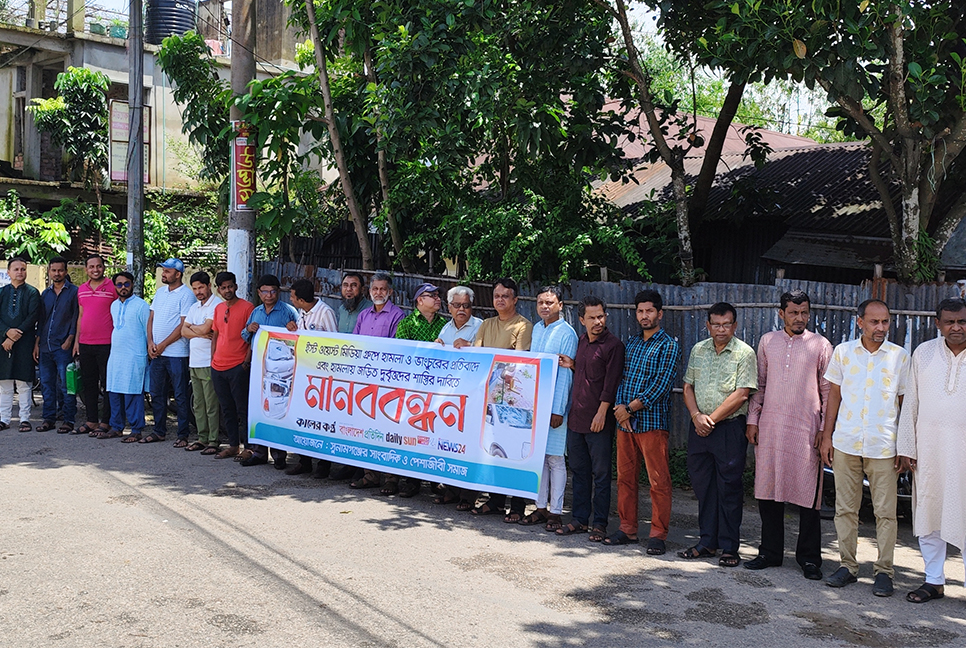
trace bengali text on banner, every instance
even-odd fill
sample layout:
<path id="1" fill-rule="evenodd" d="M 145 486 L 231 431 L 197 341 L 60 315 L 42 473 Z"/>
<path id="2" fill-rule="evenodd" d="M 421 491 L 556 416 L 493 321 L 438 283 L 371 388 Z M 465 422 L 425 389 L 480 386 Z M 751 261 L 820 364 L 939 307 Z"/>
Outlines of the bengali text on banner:
<path id="1" fill-rule="evenodd" d="M 292 332 L 276 327 L 261 327 L 254 341 L 249 404 L 249 436 L 253 443 L 381 471 L 490 492 L 535 498 L 542 473 L 557 363 L 554 355 L 479 348 L 454 349 L 437 344 L 324 332 Z"/>

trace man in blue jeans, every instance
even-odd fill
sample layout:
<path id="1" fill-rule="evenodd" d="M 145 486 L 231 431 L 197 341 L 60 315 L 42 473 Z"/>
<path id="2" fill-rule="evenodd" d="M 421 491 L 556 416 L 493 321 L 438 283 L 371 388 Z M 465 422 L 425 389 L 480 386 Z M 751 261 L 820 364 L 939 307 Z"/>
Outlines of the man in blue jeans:
<path id="1" fill-rule="evenodd" d="M 178 258 L 169 258 L 158 266 L 162 268 L 162 285 L 158 289 L 152 302 L 147 328 L 151 400 L 154 419 L 154 432 L 143 438 L 139 443 L 150 443 L 165 440 L 167 431 L 167 397 L 169 383 L 173 388 L 177 409 L 178 431 L 174 447 L 183 448 L 188 445 L 189 425 L 188 384 L 189 372 L 188 368 L 189 344 L 181 335 L 182 327 L 190 308 L 196 300 L 192 291 L 181 282 L 185 266 Z"/>
<path id="2" fill-rule="evenodd" d="M 606 305 L 598 298 L 591 295 L 583 299 L 578 305 L 579 320 L 586 332 L 579 338 L 575 360 L 561 355 L 560 366 L 574 370 L 571 404 L 568 419 L 567 448 L 572 474 L 572 521 L 555 532 L 561 536 L 587 532 L 593 510 L 593 524 L 588 540 L 599 543 L 605 538 L 610 506 L 611 478 L 611 459 L 616 421 L 613 410 L 623 373 L 625 354 L 624 344 L 607 329 Z"/>
<path id="3" fill-rule="evenodd" d="M 67 273 L 67 261 L 62 257 L 56 256 L 48 263 L 48 276 L 51 284 L 42 294 L 38 317 L 37 335 L 33 355 L 35 361 L 39 363 L 41 386 L 43 397 L 43 423 L 36 429 L 41 432 L 54 429 L 58 409 L 62 408 L 64 422 L 58 429 L 58 433 L 67 434 L 73 429 L 77 412 L 76 395 L 67 393 L 66 376 L 66 367 L 72 360 L 78 314 L 77 287 L 72 284 Z"/>

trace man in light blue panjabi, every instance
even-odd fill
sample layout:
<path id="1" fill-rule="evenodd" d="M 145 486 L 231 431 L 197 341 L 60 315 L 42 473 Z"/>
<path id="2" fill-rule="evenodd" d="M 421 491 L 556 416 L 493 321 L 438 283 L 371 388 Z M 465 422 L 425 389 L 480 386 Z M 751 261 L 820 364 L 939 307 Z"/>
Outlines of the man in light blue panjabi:
<path id="1" fill-rule="evenodd" d="M 151 307 L 141 298 L 133 294 L 134 276 L 127 272 L 121 272 L 114 276 L 114 283 L 118 298 L 111 305 L 113 328 L 111 340 L 111 353 L 108 360 L 106 385 L 109 397 L 111 416 L 109 433 L 114 437 L 120 436 L 127 422 L 131 424 L 132 434 L 122 440 L 127 443 L 140 441 L 145 424 L 144 389 L 148 358 L 147 324 Z"/>
<path id="2" fill-rule="evenodd" d="M 567 436 L 567 416 L 573 379 L 573 369 L 558 365 L 543 472 L 539 485 L 535 511 L 521 519 L 519 523 L 525 525 L 544 523 L 547 531 L 555 531 L 562 526 L 561 518 L 567 474 L 564 456 Z M 563 303 L 561 289 L 557 286 L 546 286 L 541 289 L 537 297 L 537 312 L 541 319 L 533 328 L 530 351 L 555 354 L 573 359 L 577 353 L 578 337 L 572 326 L 561 317 Z"/>

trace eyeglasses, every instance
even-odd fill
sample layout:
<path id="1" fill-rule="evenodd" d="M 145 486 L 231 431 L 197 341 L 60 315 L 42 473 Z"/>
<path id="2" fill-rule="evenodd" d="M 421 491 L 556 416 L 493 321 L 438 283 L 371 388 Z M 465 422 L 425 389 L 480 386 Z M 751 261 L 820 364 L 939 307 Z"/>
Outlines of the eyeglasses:
<path id="1" fill-rule="evenodd" d="M 228 323 L 229 319 L 230 309 L 230 307 L 226 307 L 225 311 L 224 320 L 225 323 Z"/>
<path id="2" fill-rule="evenodd" d="M 131 287 L 132 283 L 129 281 L 126 281 L 122 282 L 115 282 L 115 287 L 119 288 L 126 287 Z"/>
<path id="3" fill-rule="evenodd" d="M 709 322 L 709 326 L 714 329 L 727 329 L 735 325 L 735 320 L 730 322 L 722 323 L 713 323 Z"/>
<path id="4" fill-rule="evenodd" d="M 274 295 L 278 293 L 278 289 L 261 290 L 260 288 L 259 293 L 259 294 L 268 296 L 269 295 Z"/>
<path id="5" fill-rule="evenodd" d="M 427 297 L 431 299 L 440 299 L 440 296 L 438 292 L 425 292 L 420 295 L 420 297 Z"/>
<path id="6" fill-rule="evenodd" d="M 453 308 L 459 310 L 470 310 L 472 307 L 472 305 L 468 303 L 455 303 L 451 302 L 450 305 Z"/>

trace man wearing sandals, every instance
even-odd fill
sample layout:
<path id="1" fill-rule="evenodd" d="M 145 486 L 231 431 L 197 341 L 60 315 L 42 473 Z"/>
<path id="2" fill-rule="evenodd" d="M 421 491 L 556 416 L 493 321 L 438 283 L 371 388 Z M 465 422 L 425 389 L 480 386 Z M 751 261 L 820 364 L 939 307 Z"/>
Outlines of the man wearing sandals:
<path id="1" fill-rule="evenodd" d="M 178 425 L 176 448 L 188 447 L 189 423 L 188 382 L 189 375 L 188 362 L 189 351 L 188 340 L 182 337 L 182 327 L 191 307 L 196 301 L 192 291 L 182 283 L 184 264 L 178 258 L 170 258 L 160 263 L 162 286 L 158 287 L 153 300 L 147 326 L 151 400 L 154 420 L 154 432 L 141 440 L 142 444 L 165 440 L 167 432 L 168 386 L 172 387 L 175 399 Z"/>
<path id="2" fill-rule="evenodd" d="M 39 364 L 41 384 L 43 395 L 43 421 L 37 431 L 47 431 L 55 428 L 58 405 L 62 408 L 64 423 L 56 430 L 63 435 L 73 430 L 77 411 L 76 395 L 68 393 L 66 381 L 67 364 L 71 363 L 78 316 L 77 289 L 71 282 L 67 273 L 67 261 L 62 257 L 58 256 L 51 259 L 48 264 L 49 287 L 42 292 L 38 320 L 38 333 L 35 344 L 34 359 Z"/>
<path id="3" fill-rule="evenodd" d="M 34 379 L 34 369 L 33 352 L 40 299 L 40 295 L 36 288 L 26 283 L 27 264 L 25 260 L 16 257 L 9 260 L 7 267 L 10 283 L 0 288 L 0 337 L 3 341 L 0 356 L 0 429 L 8 429 L 11 420 L 15 385 L 19 396 L 20 433 L 32 431 L 30 420 L 32 403 L 32 387 Z"/>
<path id="4" fill-rule="evenodd" d="M 651 509 L 651 523 L 647 549 L 649 555 L 665 554 L 671 513 L 672 493 L 668 454 L 672 386 L 681 354 L 680 344 L 662 329 L 663 301 L 658 292 L 644 289 L 635 296 L 635 315 L 642 332 L 627 341 L 623 378 L 617 396 L 615 415 L 617 422 L 617 479 L 618 499 L 617 508 L 621 528 L 612 536 L 604 540 L 604 545 L 623 545 L 638 542 L 638 511 L 641 458 L 644 462 L 650 486 Z"/>
<path id="5" fill-rule="evenodd" d="M 906 349 L 887 341 L 892 317 L 885 302 L 872 299 L 859 304 L 856 322 L 862 333 L 860 339 L 842 343 L 835 348 L 825 376 L 831 384 L 824 431 L 820 451 L 823 461 L 833 468 L 835 483 L 835 523 L 841 567 L 825 580 L 828 586 L 839 588 L 857 581 L 858 565 L 856 558 L 859 511 L 863 494 L 863 475 L 868 478 L 876 522 L 876 539 L 878 554 L 873 570 L 875 576 L 872 591 L 875 596 L 886 597 L 893 595 L 893 560 L 897 534 L 897 471 L 901 463 L 895 451 L 899 413 L 905 391 L 910 362 Z"/>
<path id="6" fill-rule="evenodd" d="M 247 414 L 250 372 L 249 347 L 242 335 L 254 307 L 252 303 L 237 296 L 236 276 L 230 272 L 222 271 L 215 276 L 216 288 L 224 301 L 216 306 L 212 326 L 212 356 L 211 363 L 212 384 L 219 402 L 230 446 L 214 455 L 218 459 L 234 458 L 237 462 L 248 459 L 254 455 L 249 449 L 242 453 L 240 449 L 241 443 L 247 440 Z"/>
<path id="7" fill-rule="evenodd" d="M 966 550 L 966 480 L 964 447 L 966 412 L 966 302 L 962 299 L 945 299 L 937 307 L 937 326 L 941 337 L 923 343 L 914 351 L 909 383 L 899 422 L 897 449 L 904 470 L 914 469 L 914 533 L 918 536 L 925 567 L 925 583 L 906 595 L 907 600 L 915 604 L 944 597 L 945 569 L 947 542 L 962 551 Z"/>
<path id="8" fill-rule="evenodd" d="M 112 303 L 110 309 L 112 318 L 111 353 L 107 361 L 106 383 L 111 414 L 109 430 L 100 433 L 99 438 L 115 438 L 121 436 L 126 424 L 131 424 L 131 434 L 123 439 L 123 444 L 141 441 L 145 423 L 144 383 L 148 364 L 148 348 L 147 325 L 151 307 L 141 298 L 133 294 L 134 278 L 128 271 L 114 275 L 113 284 L 117 297 Z"/>
<path id="9" fill-rule="evenodd" d="M 559 356 L 544 465 L 536 500 L 537 509 L 519 521 L 520 525 L 532 525 L 544 523 L 546 531 L 555 531 L 563 526 L 561 517 L 567 478 L 567 471 L 564 455 L 567 433 L 567 417 L 573 380 L 573 370 L 563 365 L 572 361 L 576 354 L 578 339 L 573 327 L 561 316 L 563 305 L 562 292 L 558 286 L 544 286 L 537 296 L 536 308 L 541 321 L 534 325 L 530 351 L 553 354 Z"/>
<path id="10" fill-rule="evenodd" d="M 737 313 L 733 305 L 721 302 L 713 305 L 708 312 L 707 328 L 711 337 L 698 343 L 692 348 L 684 380 L 684 402 L 691 416 L 688 439 L 687 460 L 688 472 L 698 504 L 700 538 L 698 544 L 677 554 L 682 558 L 691 559 L 715 556 L 718 549 L 723 550 L 718 565 L 725 567 L 736 567 L 740 562 L 739 549 L 743 502 L 743 475 L 747 450 L 746 419 L 749 396 L 757 389 L 757 364 L 754 350 L 736 337 Z"/>
<path id="11" fill-rule="evenodd" d="M 614 431 L 616 424 L 613 408 L 624 368 L 625 354 L 624 344 L 607 329 L 606 305 L 597 296 L 589 295 L 578 303 L 578 318 L 586 332 L 579 338 L 575 357 L 572 361 L 565 356 L 560 359 L 561 366 L 574 369 L 571 407 L 568 415 L 567 450 L 572 472 L 572 521 L 555 532 L 559 535 L 564 536 L 587 531 L 593 513 L 593 524 L 588 540 L 598 543 L 605 539 L 610 507 L 611 485 L 611 465 Z"/>
<path id="12" fill-rule="evenodd" d="M 219 405 L 211 379 L 211 338 L 215 307 L 223 301 L 218 295 L 213 293 L 210 286 L 210 276 L 205 272 L 196 272 L 191 276 L 189 284 L 197 300 L 190 308 L 182 327 L 182 336 L 189 342 L 189 373 L 193 397 L 193 410 L 198 436 L 197 440 L 186 447 L 185 451 L 196 451 L 201 450 L 203 455 L 212 455 L 217 453 L 219 445 Z"/>
<path id="13" fill-rule="evenodd" d="M 799 514 L 799 530 L 796 558 L 807 580 L 822 580 L 821 521 L 822 466 L 818 451 L 830 385 L 824 377 L 832 352 L 832 345 L 822 336 L 806 329 L 810 315 L 810 299 L 801 289 L 781 294 L 778 314 L 784 325 L 782 330 L 767 333 L 761 338 L 758 348 L 758 391 L 751 397 L 746 432 L 749 443 L 755 446 L 755 493 L 762 523 L 761 540 L 758 556 L 744 564 L 745 569 L 758 570 L 781 565 L 784 557 L 784 522 L 786 502 L 795 506 Z"/>

